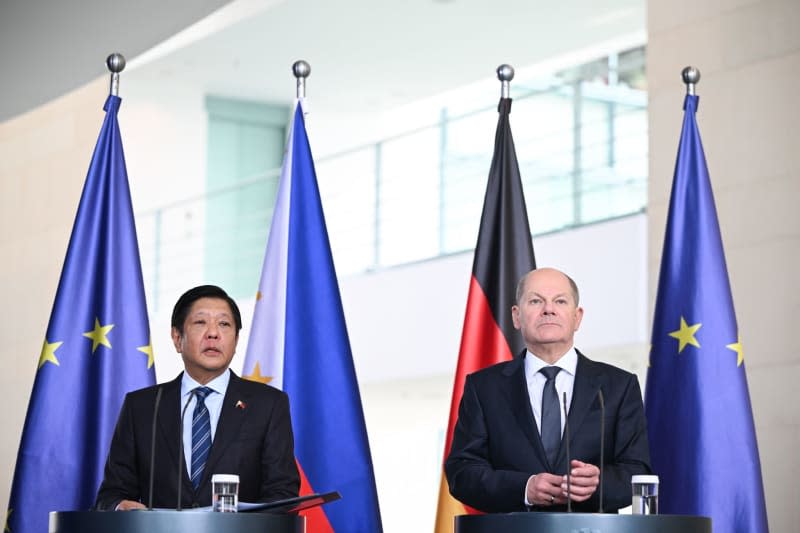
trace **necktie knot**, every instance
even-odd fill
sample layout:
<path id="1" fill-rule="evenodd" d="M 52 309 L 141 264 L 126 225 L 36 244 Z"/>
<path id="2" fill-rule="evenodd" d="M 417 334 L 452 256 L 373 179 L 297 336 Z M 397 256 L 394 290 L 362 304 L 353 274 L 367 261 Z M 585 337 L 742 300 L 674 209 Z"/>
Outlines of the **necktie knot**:
<path id="1" fill-rule="evenodd" d="M 211 388 L 203 386 L 204 387 L 198 387 L 193 390 L 198 398 L 198 402 L 204 402 L 205 398 L 213 391 Z"/>
<path id="2" fill-rule="evenodd" d="M 561 370 L 561 368 L 557 366 L 547 366 L 540 369 L 539 371 L 545 376 L 548 381 L 553 380 L 556 376 Z"/>

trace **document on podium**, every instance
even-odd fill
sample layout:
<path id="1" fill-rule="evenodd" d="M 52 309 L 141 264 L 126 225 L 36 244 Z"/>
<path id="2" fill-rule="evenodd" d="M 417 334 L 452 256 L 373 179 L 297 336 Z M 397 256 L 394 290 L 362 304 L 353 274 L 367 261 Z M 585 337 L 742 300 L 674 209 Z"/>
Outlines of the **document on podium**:
<path id="1" fill-rule="evenodd" d="M 290 513 L 297 512 L 341 499 L 341 495 L 336 491 L 325 493 L 318 493 L 264 503 L 240 503 L 237 509 L 241 512 L 256 512 L 260 511 Z"/>
<path id="2" fill-rule="evenodd" d="M 237 506 L 238 512 L 259 512 L 282 513 L 290 513 L 297 512 L 341 499 L 341 495 L 336 491 L 325 493 L 318 493 L 263 503 L 239 502 Z M 213 506 L 203 506 L 205 507 L 184 508 L 180 512 L 213 512 Z M 175 511 L 175 509 L 169 508 L 154 508 L 153 511 Z M 148 509 L 137 509 L 140 511 L 145 511 Z"/>

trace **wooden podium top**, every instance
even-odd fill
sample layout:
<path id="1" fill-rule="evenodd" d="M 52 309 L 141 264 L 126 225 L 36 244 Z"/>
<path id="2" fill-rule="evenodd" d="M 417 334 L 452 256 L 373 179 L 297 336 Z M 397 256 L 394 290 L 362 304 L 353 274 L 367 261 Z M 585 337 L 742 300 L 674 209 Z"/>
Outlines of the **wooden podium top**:
<path id="1" fill-rule="evenodd" d="M 455 517 L 455 533 L 520 533 L 534 531 L 538 533 L 571 533 L 575 532 L 608 533 L 711 533 L 711 519 L 706 517 L 669 515 L 634 515 L 570 513 L 528 512 L 522 513 L 476 515 L 461 515 Z"/>

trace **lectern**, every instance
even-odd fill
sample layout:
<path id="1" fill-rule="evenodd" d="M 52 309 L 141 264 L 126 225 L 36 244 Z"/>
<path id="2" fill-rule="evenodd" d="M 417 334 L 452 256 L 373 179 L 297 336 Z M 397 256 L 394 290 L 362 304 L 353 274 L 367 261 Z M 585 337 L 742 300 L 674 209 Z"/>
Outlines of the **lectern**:
<path id="1" fill-rule="evenodd" d="M 461 515 L 455 517 L 455 533 L 528 533 L 534 531 L 538 533 L 693 533 L 711 533 L 711 519 L 706 517 L 669 515 L 623 515 L 611 514 L 530 512 L 524 513 L 474 515 Z"/>
<path id="2" fill-rule="evenodd" d="M 303 533 L 305 529 L 305 518 L 300 516 L 257 513 L 217 513 L 205 511 L 157 511 L 116 512 L 112 511 L 85 511 L 51 512 L 49 518 L 49 533 L 174 533 L 179 532 L 204 533 Z"/>

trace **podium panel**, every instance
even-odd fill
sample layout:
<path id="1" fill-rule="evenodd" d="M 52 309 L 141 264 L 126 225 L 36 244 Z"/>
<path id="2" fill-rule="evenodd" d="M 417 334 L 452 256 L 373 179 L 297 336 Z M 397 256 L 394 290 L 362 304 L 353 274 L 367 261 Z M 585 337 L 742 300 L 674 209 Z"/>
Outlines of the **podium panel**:
<path id="1" fill-rule="evenodd" d="M 455 517 L 455 533 L 528 533 L 534 531 L 538 533 L 711 533 L 711 519 L 706 517 L 667 515 L 628 515 L 606 514 L 529 512 L 521 513 L 474 515 L 460 515 Z"/>
<path id="2" fill-rule="evenodd" d="M 190 511 L 128 511 L 124 512 L 104 511 L 85 511 L 51 512 L 49 518 L 49 533 L 174 533 L 179 532 L 202 533 L 305 533 L 305 518 L 301 516 L 252 513 L 222 513 Z"/>

